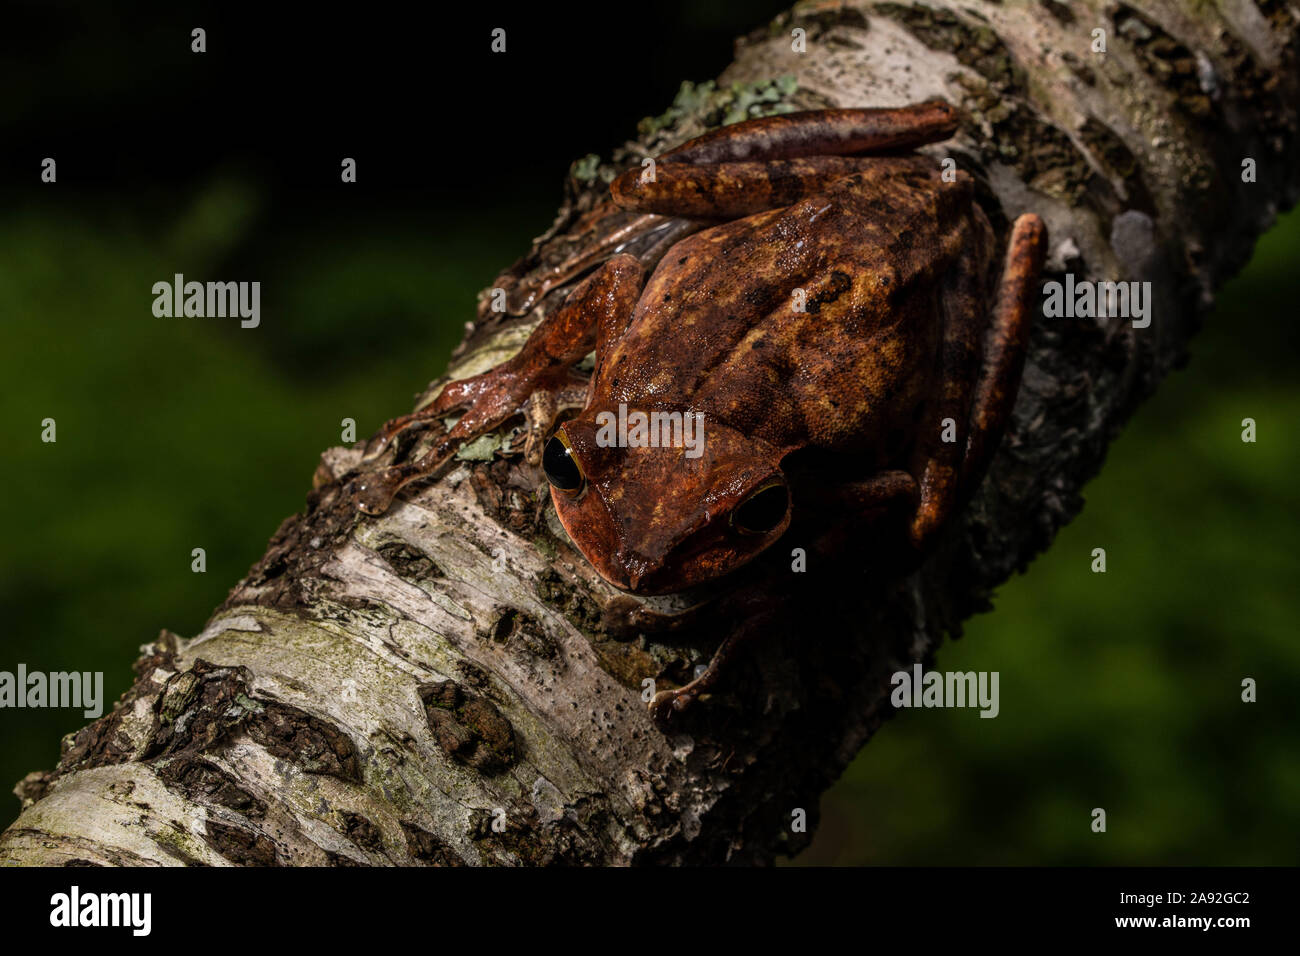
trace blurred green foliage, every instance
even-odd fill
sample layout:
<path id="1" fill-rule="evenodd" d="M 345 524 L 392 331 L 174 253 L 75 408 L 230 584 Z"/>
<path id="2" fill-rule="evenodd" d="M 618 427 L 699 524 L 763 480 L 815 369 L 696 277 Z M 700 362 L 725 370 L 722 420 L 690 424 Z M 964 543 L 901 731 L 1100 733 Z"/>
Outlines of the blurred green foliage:
<path id="1" fill-rule="evenodd" d="M 355 209 L 322 210 L 320 221 L 269 221 L 266 196 L 237 176 L 220 177 L 175 210 L 163 201 L 114 204 L 74 197 L 8 209 L 0 229 L 0 303 L 6 381 L 0 395 L 7 492 L 0 500 L 5 543 L 0 550 L 0 669 L 104 670 L 106 705 L 129 686 L 136 647 L 167 627 L 189 637 L 257 558 L 282 518 L 301 507 L 320 450 L 340 442 L 341 420 L 351 417 L 363 438 L 441 371 L 480 290 L 549 223 L 553 203 L 510 203 L 510 216 L 389 217 L 379 224 Z M 800 863 L 1294 863 L 1300 829 L 1300 784 L 1295 701 L 1300 690 L 1300 644 L 1295 639 L 1297 462 L 1294 315 L 1300 218 L 1293 214 L 1265 239 L 1249 269 L 1230 285 L 1194 348 L 1191 368 L 1172 377 L 1114 445 L 1101 477 L 1087 488 L 1088 506 L 1048 553 L 998 593 L 995 612 L 971 621 L 965 638 L 940 650 L 939 668 L 1001 672 L 1001 716 L 982 721 L 974 711 L 916 710 L 891 720 L 824 801 L 822 830 Z M 242 331 L 236 319 L 154 318 L 151 285 L 179 271 L 192 278 L 262 281 L 262 325 Z M 78 711 L 4 711 L 0 782 L 56 763 L 58 737 L 84 724 Z M 1090 810 L 1101 805 L 1109 814 L 1107 834 L 1090 832 Z M 1240 703 L 1240 680 L 1259 680 L 1259 704 Z M 1109 572 L 1088 571 L 1093 547 L 1107 548 Z M 1240 420 L 1259 421 L 1259 442 L 1240 442 Z M 57 419 L 58 443 L 40 442 L 40 422 Z M 191 573 L 191 549 L 206 549 L 207 573 Z M 18 810 L 12 800 L 0 808 L 0 825 Z"/>
<path id="2" fill-rule="evenodd" d="M 342 419 L 353 418 L 360 438 L 412 404 L 413 396 L 442 371 L 474 310 L 475 293 L 550 223 L 553 206 L 513 204 L 514 215 L 490 221 L 475 217 L 355 223 L 344 208 L 325 230 L 316 223 L 293 223 L 284 231 L 259 230 L 263 198 L 252 185 L 223 179 L 196 193 L 173 215 L 138 214 L 149 202 L 115 205 L 76 196 L 9 211 L 0 222 L 0 329 L 6 380 L 0 395 L 6 493 L 0 497 L 0 628 L 0 669 L 104 671 L 105 709 L 130 686 L 136 649 L 165 627 L 190 637 L 256 560 L 283 517 L 301 509 L 321 450 L 341 443 Z M 261 280 L 261 326 L 241 330 L 238 319 L 155 318 L 151 286 L 179 271 L 194 279 Z M 56 764 L 59 738 L 86 723 L 75 710 L 0 710 L 0 779 L 7 788 L 27 772 Z M 206 549 L 207 573 L 191 572 L 191 551 Z M 41 421 L 57 422 L 57 443 L 41 443 Z M 0 826 L 17 814 L 17 800 L 0 802 Z"/>

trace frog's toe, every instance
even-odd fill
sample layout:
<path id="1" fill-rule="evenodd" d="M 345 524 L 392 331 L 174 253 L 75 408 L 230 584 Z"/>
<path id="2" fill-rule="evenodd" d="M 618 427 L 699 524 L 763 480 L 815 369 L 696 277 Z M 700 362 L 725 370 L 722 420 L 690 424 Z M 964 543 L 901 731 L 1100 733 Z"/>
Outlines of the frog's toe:
<path id="1" fill-rule="evenodd" d="M 692 689 L 687 687 L 677 689 L 658 692 L 648 706 L 652 719 L 660 725 L 665 725 L 671 722 L 672 718 L 688 709 L 695 700 L 697 695 Z"/>
<path id="2" fill-rule="evenodd" d="M 524 456 L 525 461 L 529 466 L 537 467 L 542 463 L 545 436 L 537 431 L 530 429 L 525 437 Z"/>
<path id="3" fill-rule="evenodd" d="M 370 461 L 380 456 L 387 448 L 391 442 L 393 435 L 377 434 L 368 440 L 362 452 L 362 461 Z"/>
<path id="4" fill-rule="evenodd" d="M 397 468 L 389 468 L 377 473 L 364 475 L 356 479 L 353 490 L 358 509 L 367 515 L 380 515 L 387 511 L 401 483 L 401 476 Z"/>
<path id="5" fill-rule="evenodd" d="M 370 461 L 382 455 L 394 442 L 401 435 L 426 428 L 432 423 L 432 419 L 427 415 L 418 412 L 390 420 L 367 441 L 362 453 L 362 461 Z"/>

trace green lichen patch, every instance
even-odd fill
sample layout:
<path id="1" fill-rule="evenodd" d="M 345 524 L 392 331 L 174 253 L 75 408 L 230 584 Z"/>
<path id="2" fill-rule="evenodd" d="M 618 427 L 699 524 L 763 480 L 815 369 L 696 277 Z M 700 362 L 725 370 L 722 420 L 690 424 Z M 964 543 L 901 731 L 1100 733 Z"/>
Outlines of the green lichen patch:
<path id="1" fill-rule="evenodd" d="M 503 444 L 504 436 L 496 431 L 481 436 L 463 445 L 455 454 L 455 458 L 462 461 L 490 461 Z"/>
<path id="2" fill-rule="evenodd" d="M 175 821 L 168 821 L 166 826 L 160 828 L 151 835 L 151 839 L 158 848 L 184 866 L 203 866 L 210 865 L 199 845 L 199 838 Z M 143 861 L 137 859 L 131 860 L 114 861 L 114 865 L 124 865 L 139 866 Z M 211 845 L 207 832 L 201 835 L 202 842 Z"/>
<path id="3" fill-rule="evenodd" d="M 798 107 L 790 101 L 798 88 L 797 80 L 792 74 L 748 83 L 734 83 L 720 88 L 713 79 L 697 84 L 684 80 L 671 106 L 659 116 L 643 118 L 638 124 L 638 132 L 653 152 L 660 152 L 719 126 L 728 125 L 750 118 L 793 112 Z"/>
<path id="4" fill-rule="evenodd" d="M 577 160 L 571 165 L 570 174 L 573 178 L 583 183 L 590 183 L 596 178 L 600 165 L 600 158 L 598 154 L 591 153 Z"/>

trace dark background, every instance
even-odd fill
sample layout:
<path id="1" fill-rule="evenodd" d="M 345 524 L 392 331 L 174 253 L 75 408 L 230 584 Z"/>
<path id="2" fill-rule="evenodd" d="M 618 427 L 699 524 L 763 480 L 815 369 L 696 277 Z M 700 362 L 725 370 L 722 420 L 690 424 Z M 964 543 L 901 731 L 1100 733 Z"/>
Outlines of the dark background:
<path id="1" fill-rule="evenodd" d="M 682 81 L 713 79 L 731 60 L 731 38 L 767 21 L 784 3 L 502 5 L 437 12 L 368 5 L 334 16 L 173 3 L 137 3 L 125 11 L 98 4 L 9 3 L 0 48 L 0 344 L 6 376 L 0 395 L 6 493 L 0 497 L 0 670 L 104 670 L 106 707 L 130 684 L 135 649 L 164 626 L 189 637 L 260 554 L 282 517 L 300 508 L 320 450 L 340 442 L 339 420 L 353 417 L 363 438 L 440 372 L 473 311 L 474 295 L 551 223 L 570 162 L 633 137 L 638 118 L 663 112 Z M 823 826 L 804 863 L 1295 863 L 1300 824 L 1294 531 L 1297 415 L 1295 312 L 1300 224 L 1292 215 L 1264 240 L 1249 270 L 1226 289 L 1187 370 L 1174 376 L 1114 446 L 1083 516 L 938 659 L 938 667 L 1000 671 L 1002 716 L 983 721 L 972 711 L 910 711 L 887 725 L 822 804 Z M 262 281 L 262 326 L 244 331 L 235 319 L 155 319 L 150 286 L 178 272 L 197 278 Z M 79 711 L 0 711 L 0 782 L 56 763 L 58 737 L 83 725 Z M 1260 703 L 1239 702 L 1243 676 L 1260 681 Z M 1092 547 L 1108 549 L 1108 574 L 1088 572 Z M 342 157 L 358 160 L 358 184 L 338 182 Z M 58 160 L 58 185 L 39 183 L 40 160 Z M 1238 440 L 1244 416 L 1260 421 L 1257 445 Z M 1090 833 L 1090 810 L 1108 808 L 1108 833 Z M 208 30 L 208 53 L 190 53 L 192 27 Z M 489 52 L 490 30 L 506 28 L 508 53 Z M 58 444 L 39 441 L 44 417 L 58 420 Z M 190 573 L 192 548 L 207 549 L 207 574 Z M 0 802 L 0 826 L 18 810 Z"/>

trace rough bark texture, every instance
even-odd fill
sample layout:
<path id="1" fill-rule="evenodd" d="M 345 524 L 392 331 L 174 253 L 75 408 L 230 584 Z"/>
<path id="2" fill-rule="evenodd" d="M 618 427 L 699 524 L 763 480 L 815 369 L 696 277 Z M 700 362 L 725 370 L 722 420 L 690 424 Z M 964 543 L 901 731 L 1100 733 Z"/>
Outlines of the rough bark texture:
<path id="1" fill-rule="evenodd" d="M 978 496 L 923 569 L 902 579 L 865 565 L 869 542 L 835 555 L 811 554 L 808 574 L 790 574 L 784 544 L 770 630 L 721 687 L 665 735 L 649 721 L 640 681 L 679 682 L 716 647 L 723 631 L 674 617 L 671 602 L 637 602 L 602 585 L 549 517 L 537 472 L 481 442 L 449 475 L 408 495 L 382 518 L 360 520 L 340 486 L 359 452 L 327 450 L 305 512 L 285 520 L 261 560 L 192 640 L 164 632 L 137 661 L 138 681 L 110 714 L 67 739 L 57 770 L 29 775 L 16 789 L 25 809 L 0 840 L 0 862 L 36 864 L 495 864 L 762 861 L 801 849 L 810 836 L 790 832 L 791 810 L 809 811 L 890 711 L 888 674 L 925 658 L 1080 509 L 1080 488 L 1100 467 L 1108 442 L 1168 371 L 1178 366 L 1216 286 L 1247 261 L 1254 239 L 1296 195 L 1297 5 L 1285 0 L 1145 0 L 1141 3 L 936 1 L 931 3 L 808 3 L 744 38 L 716 88 L 692 87 L 607 163 L 579 162 L 556 226 L 494 285 L 511 289 L 582 241 L 573 228 L 615 172 L 724 120 L 760 110 L 901 104 L 943 95 L 969 114 L 957 140 L 928 149 L 978 174 L 997 227 L 1025 210 L 1042 214 L 1051 232 L 1050 270 L 1093 279 L 1150 279 L 1157 299 L 1149 329 L 1114 320 L 1038 320 L 1012 427 Z M 458 378 L 499 362 L 566 293 L 563 284 L 518 318 L 482 311 L 450 370 Z M 807 53 L 791 51 L 793 29 L 807 31 Z M 1256 160 L 1258 182 L 1242 182 L 1243 159 Z M 1092 52 L 1093 29 L 1105 30 L 1106 53 Z"/>

